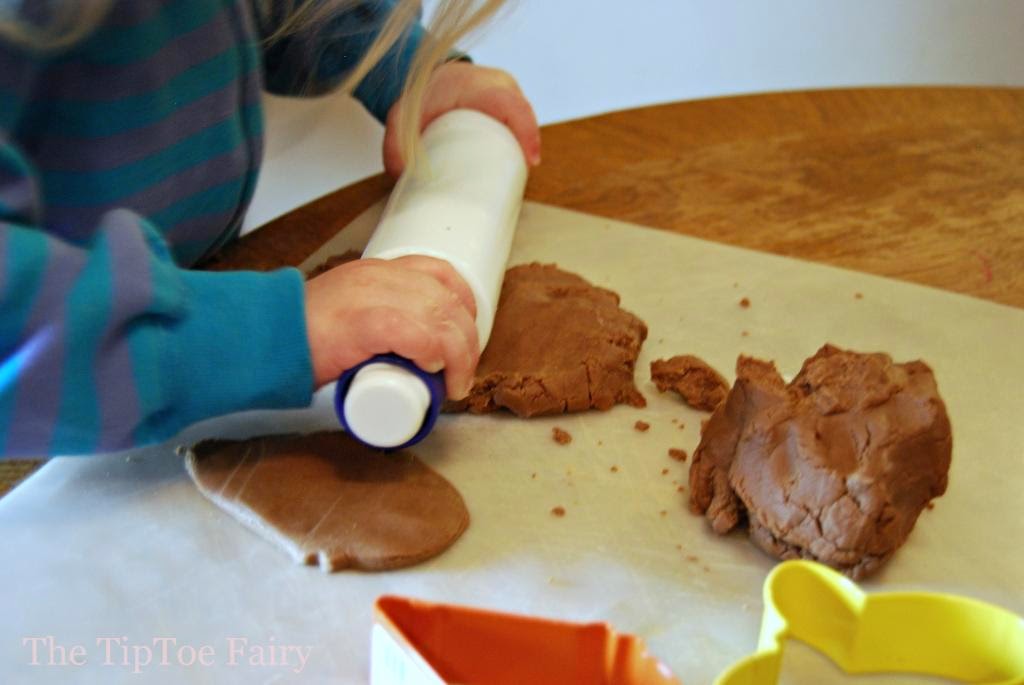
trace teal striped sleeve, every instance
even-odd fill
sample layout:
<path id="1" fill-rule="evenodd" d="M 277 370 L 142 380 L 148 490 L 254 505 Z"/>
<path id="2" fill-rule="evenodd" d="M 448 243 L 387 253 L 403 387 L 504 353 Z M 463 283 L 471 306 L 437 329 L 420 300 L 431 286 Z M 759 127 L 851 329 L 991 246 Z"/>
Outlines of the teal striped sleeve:
<path id="1" fill-rule="evenodd" d="M 379 33 L 395 4 L 395 0 L 365 0 L 347 8 L 328 20 L 300 33 L 277 40 L 264 49 L 263 69 L 266 89 L 272 93 L 284 95 L 318 95 L 328 92 L 339 85 L 344 78 L 358 63 Z M 379 121 L 384 122 L 391 106 L 399 97 L 416 51 L 425 36 L 425 29 L 418 22 L 410 25 L 405 33 L 357 86 L 353 94 Z M 274 19 L 264 19 L 260 28 L 265 37 L 273 33 L 276 26 Z"/>
<path id="2" fill-rule="evenodd" d="M 307 407 L 312 397 L 313 378 L 305 327 L 303 279 L 295 268 L 269 272 L 196 272 L 177 267 L 156 227 L 128 209 L 106 211 L 89 241 L 73 245 L 27 222 L 38 210 L 34 173 L 15 147 L 0 140 L 0 456 L 80 454 L 110 451 L 163 440 L 196 421 L 244 409 Z"/>

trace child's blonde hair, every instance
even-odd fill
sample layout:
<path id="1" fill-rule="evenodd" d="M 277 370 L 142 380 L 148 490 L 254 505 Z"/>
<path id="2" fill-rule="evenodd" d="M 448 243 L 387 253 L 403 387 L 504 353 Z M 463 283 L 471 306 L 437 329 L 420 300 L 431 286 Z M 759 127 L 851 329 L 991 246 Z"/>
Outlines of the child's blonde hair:
<path id="1" fill-rule="evenodd" d="M 414 164 L 417 154 L 423 97 L 434 68 L 446 60 L 458 41 L 490 19 L 503 4 L 505 0 L 438 0 L 427 34 L 416 53 L 402 91 L 404 103 L 398 122 L 400 146 L 408 166 Z M 44 21 L 27 22 L 0 12 L 0 40 L 40 50 L 60 50 L 81 41 L 100 25 L 115 0 L 61 0 L 52 4 Z M 285 17 L 267 41 L 272 42 L 297 32 L 314 28 L 342 10 L 361 4 L 364 0 L 255 0 L 256 9 L 262 18 Z M 421 0 L 396 0 L 394 8 L 360 62 L 347 76 L 338 90 L 350 94 L 367 74 L 401 38 L 411 23 L 417 19 L 422 4 Z"/>

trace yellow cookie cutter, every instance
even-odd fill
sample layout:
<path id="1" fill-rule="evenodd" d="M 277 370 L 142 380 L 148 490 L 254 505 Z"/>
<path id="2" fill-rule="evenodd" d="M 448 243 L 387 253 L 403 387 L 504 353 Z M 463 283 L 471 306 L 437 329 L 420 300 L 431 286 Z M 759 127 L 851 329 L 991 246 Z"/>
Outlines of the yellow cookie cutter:
<path id="1" fill-rule="evenodd" d="M 774 568 L 764 582 L 764 611 L 757 651 L 729 668 L 717 678 L 714 685 L 774 685 L 778 680 L 786 638 L 799 639 L 827 656 L 848 674 L 890 672 L 930 675 L 978 685 L 1024 685 L 1024 618 L 994 605 L 954 595 L 917 592 L 865 593 L 847 578 L 827 567 L 810 561 L 785 561 Z"/>

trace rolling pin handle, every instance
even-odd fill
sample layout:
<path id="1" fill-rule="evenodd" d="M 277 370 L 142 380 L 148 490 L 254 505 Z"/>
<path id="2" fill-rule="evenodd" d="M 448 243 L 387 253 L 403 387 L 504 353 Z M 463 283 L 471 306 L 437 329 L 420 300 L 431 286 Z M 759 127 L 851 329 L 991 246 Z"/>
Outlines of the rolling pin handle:
<path id="1" fill-rule="evenodd" d="M 335 410 L 341 424 L 348 434 L 361 443 L 374 449 L 395 450 L 416 444 L 429 434 L 437 419 L 446 395 L 443 372 L 429 373 L 420 369 L 409 360 L 399 356 L 389 354 L 376 356 L 348 370 L 339 378 L 335 391 Z"/>

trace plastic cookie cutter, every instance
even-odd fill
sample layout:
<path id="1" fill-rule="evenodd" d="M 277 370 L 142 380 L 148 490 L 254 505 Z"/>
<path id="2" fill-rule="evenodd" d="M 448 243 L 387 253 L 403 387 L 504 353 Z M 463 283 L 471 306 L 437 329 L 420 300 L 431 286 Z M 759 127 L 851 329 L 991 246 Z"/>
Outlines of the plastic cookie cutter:
<path id="1" fill-rule="evenodd" d="M 944 594 L 916 592 L 865 593 L 851 581 L 828 567 L 809 561 L 786 561 L 775 567 L 764 582 L 764 611 L 757 652 L 734 664 L 715 681 L 715 685 L 775 685 L 779 676 L 785 639 L 798 639 L 823 653 L 848 674 L 891 672 L 930 675 L 978 685 L 1024 685 L 1024 619 L 1002 608 L 968 598 Z"/>
<path id="2" fill-rule="evenodd" d="M 620 635 L 603 623 L 572 623 L 429 602 L 385 595 L 376 601 L 371 651 L 370 685 L 681 685 L 667 668 L 648 653 L 642 640 L 632 635 Z"/>

